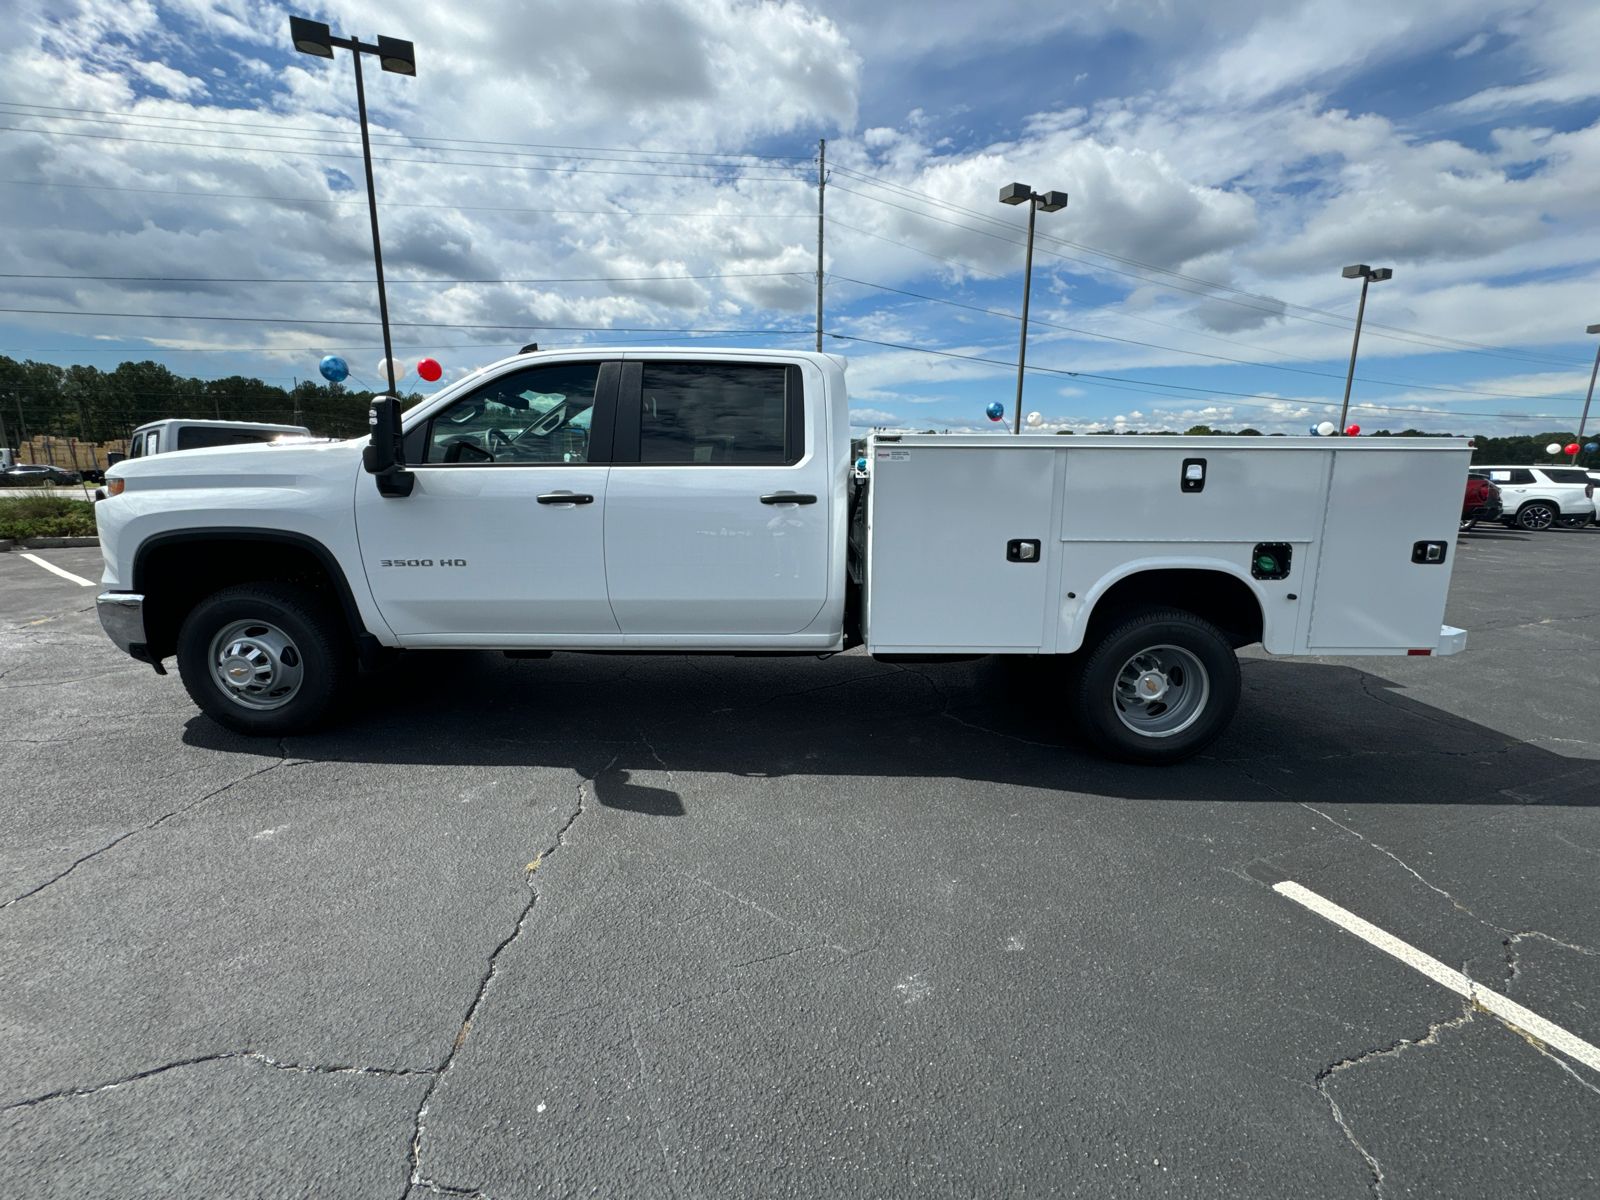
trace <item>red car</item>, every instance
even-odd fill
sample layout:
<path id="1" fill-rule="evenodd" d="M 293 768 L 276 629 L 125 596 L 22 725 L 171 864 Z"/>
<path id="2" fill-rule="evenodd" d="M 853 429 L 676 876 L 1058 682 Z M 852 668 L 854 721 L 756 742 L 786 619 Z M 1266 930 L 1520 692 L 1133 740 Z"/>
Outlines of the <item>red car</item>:
<path id="1" fill-rule="evenodd" d="M 1502 502 L 1499 488 L 1484 475 L 1469 473 L 1465 491 L 1463 507 L 1459 527 L 1461 531 L 1472 529 L 1479 520 L 1490 521 L 1498 520 L 1502 514 Z"/>

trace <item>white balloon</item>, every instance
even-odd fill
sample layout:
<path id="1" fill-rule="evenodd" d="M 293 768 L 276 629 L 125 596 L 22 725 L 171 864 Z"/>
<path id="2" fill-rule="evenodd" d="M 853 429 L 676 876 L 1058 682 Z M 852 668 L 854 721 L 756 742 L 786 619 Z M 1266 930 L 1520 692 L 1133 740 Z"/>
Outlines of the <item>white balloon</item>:
<path id="1" fill-rule="evenodd" d="M 1032 412 L 1027 415 L 1026 422 L 1030 427 L 1040 427 L 1043 423 L 1043 418 L 1041 413 L 1037 412 Z"/>
<path id="2" fill-rule="evenodd" d="M 1558 443 L 1551 443 L 1545 447 L 1545 452 L 1550 455 L 1556 455 L 1561 453 L 1563 447 Z"/>
<path id="3" fill-rule="evenodd" d="M 1323 437 L 1332 436 L 1337 428 L 1332 421 L 1323 421 L 1317 427 L 1317 431 L 1318 435 Z"/>
<path id="4" fill-rule="evenodd" d="M 387 389 L 389 380 L 388 369 L 389 359 L 378 359 L 375 369 L 378 385 Z M 406 371 L 402 364 L 395 360 L 393 367 L 393 373 L 396 384 L 405 375 Z"/>

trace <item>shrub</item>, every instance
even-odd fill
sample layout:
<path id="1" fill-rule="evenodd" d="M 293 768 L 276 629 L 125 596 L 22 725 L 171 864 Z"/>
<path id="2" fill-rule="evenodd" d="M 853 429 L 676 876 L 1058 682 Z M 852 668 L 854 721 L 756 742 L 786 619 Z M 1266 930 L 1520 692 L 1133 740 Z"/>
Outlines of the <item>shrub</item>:
<path id="1" fill-rule="evenodd" d="M 20 539 L 34 537 L 68 537 L 93 536 L 97 533 L 93 504 L 87 501 L 48 496 L 21 496 L 17 497 L 0 497 L 0 539 Z"/>

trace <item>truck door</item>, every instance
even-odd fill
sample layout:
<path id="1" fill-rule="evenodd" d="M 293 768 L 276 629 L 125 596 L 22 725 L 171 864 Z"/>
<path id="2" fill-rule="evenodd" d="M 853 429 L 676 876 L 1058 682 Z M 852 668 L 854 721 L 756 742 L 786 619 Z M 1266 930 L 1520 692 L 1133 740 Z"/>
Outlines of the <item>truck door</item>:
<path id="1" fill-rule="evenodd" d="M 618 406 L 614 460 L 605 518 L 606 571 L 612 608 L 624 634 L 779 635 L 803 631 L 822 610 L 828 587 L 829 474 L 820 386 L 808 398 L 801 366 L 700 360 L 624 363 Z"/>
<path id="2" fill-rule="evenodd" d="M 357 525 L 366 573 L 380 611 L 392 629 L 411 645 L 447 644 L 464 636 L 617 633 L 606 592 L 603 527 L 618 364 L 593 361 L 559 363 L 515 371 L 487 382 L 431 418 L 424 430 L 409 430 L 406 440 L 416 482 L 409 498 L 383 498 L 365 475 L 357 485 Z"/>

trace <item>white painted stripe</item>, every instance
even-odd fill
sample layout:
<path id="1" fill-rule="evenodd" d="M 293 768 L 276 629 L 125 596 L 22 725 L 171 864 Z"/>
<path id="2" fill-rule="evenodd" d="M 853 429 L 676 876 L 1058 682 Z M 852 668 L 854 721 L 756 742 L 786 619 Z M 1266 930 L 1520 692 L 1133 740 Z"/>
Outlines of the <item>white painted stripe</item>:
<path id="1" fill-rule="evenodd" d="M 1520 1031 L 1600 1072 L 1600 1049 L 1495 991 L 1490 989 L 1295 882 L 1285 881 L 1274 885 L 1275 891 L 1299 903 L 1408 965 Z"/>
<path id="2" fill-rule="evenodd" d="M 95 586 L 94 582 L 67 571 L 33 554 L 24 552 L 20 556 L 65 579 L 84 587 L 91 587 Z"/>

